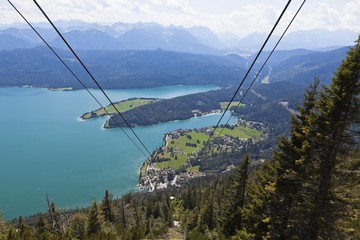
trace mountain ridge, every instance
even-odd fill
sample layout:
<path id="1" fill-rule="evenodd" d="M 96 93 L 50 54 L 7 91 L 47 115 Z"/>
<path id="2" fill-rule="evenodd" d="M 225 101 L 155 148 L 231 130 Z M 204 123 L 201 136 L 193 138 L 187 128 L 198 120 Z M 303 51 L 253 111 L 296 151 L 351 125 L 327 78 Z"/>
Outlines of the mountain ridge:
<path id="1" fill-rule="evenodd" d="M 159 50 L 119 50 L 115 51 L 103 50 L 79 50 L 78 54 L 96 77 L 104 88 L 137 88 L 156 87 L 166 85 L 175 85 L 179 84 L 192 85 L 212 84 L 224 87 L 238 85 L 251 59 L 244 58 L 236 54 L 230 54 L 222 56 L 186 53 Z M 45 46 L 28 49 L 4 50 L 0 52 L 0 87 L 31 85 L 37 87 L 56 88 L 71 87 L 76 89 L 81 87 L 65 69 L 60 62 Z M 337 66 L 345 56 L 348 46 L 336 50 L 321 52 L 300 49 L 288 51 L 276 51 L 259 78 L 267 77 L 269 82 L 291 82 L 301 85 L 308 85 L 316 76 L 324 80 L 324 84 L 328 84 Z M 55 49 L 58 53 L 69 66 L 89 87 L 97 87 L 90 80 L 70 52 L 62 49 Z M 258 70 L 267 54 L 265 54 L 255 65 L 254 71 Z M 246 79 L 246 85 L 253 79 Z"/>
<path id="2" fill-rule="evenodd" d="M 136 23 L 126 23 L 118 22 L 111 25 L 103 25 L 78 21 L 56 21 L 55 23 L 68 39 L 76 40 L 73 48 L 80 50 L 123 50 L 127 49 L 140 50 L 154 50 L 160 48 L 165 50 L 194 53 L 224 55 L 232 52 L 255 51 L 259 48 L 266 37 L 268 33 L 262 33 L 254 32 L 242 38 L 233 35 L 233 40 L 229 41 L 224 41 L 223 34 L 215 33 L 206 27 L 200 26 L 187 27 L 170 25 L 166 26 L 153 22 L 144 23 L 140 22 Z M 289 50 L 299 48 L 303 48 L 312 50 L 325 49 L 334 46 L 343 46 L 352 45 L 357 33 L 347 30 L 330 31 L 318 29 L 318 30 L 297 31 L 286 34 L 278 48 L 281 50 Z M 10 27 L 0 30 L 0 42 L 5 33 L 27 42 L 28 45 L 16 46 L 10 49 L 19 48 L 29 48 L 42 44 L 40 40 L 31 29 L 27 28 L 22 25 L 8 25 Z M 44 23 L 39 23 L 37 28 L 42 35 L 50 42 L 54 42 L 55 46 L 60 47 L 59 40 L 55 32 Z M 265 49 L 270 50 L 279 37 L 273 35 Z M 94 31 L 97 32 L 99 37 L 93 36 L 89 38 Z M 91 42 L 96 42 L 99 44 L 91 44 Z M 102 40 L 105 40 L 101 46 Z"/>

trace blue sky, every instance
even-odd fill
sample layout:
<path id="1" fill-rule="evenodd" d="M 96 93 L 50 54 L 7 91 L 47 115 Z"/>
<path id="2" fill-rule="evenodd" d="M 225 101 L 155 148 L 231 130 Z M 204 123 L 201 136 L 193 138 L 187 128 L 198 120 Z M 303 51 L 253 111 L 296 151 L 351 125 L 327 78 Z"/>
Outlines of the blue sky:
<path id="1" fill-rule="evenodd" d="M 188 27 L 201 25 L 208 27 L 215 32 L 231 32 L 241 37 L 253 32 L 268 32 L 288 0 L 172 0 L 47 0 L 37 0 L 53 20 L 81 20 L 90 22 L 110 24 L 116 22 L 157 22 L 166 26 L 172 24 Z M 345 29 L 360 32 L 360 0 L 308 0 L 290 31 L 317 29 L 326 29 L 330 30 Z M 32 1 L 13 0 L 14 4 L 33 22 L 43 22 L 44 19 L 35 6 Z M 21 20 L 6 1 L 1 1 L 0 8 L 0 25 L 4 26 Z M 291 18 L 302 0 L 293 0 L 285 17 L 285 22 Z"/>

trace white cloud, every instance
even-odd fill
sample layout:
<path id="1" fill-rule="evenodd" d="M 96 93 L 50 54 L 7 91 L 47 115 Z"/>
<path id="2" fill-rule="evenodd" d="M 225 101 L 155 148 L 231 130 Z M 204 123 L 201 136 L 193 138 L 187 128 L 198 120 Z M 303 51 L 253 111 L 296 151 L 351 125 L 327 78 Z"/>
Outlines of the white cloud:
<path id="1" fill-rule="evenodd" d="M 254 31 L 263 32 L 268 32 L 278 17 L 285 3 L 283 0 L 275 0 L 270 2 L 262 0 L 257 0 L 250 4 L 239 5 L 239 0 L 223 0 L 221 5 L 217 1 L 215 7 L 203 8 L 196 7 L 193 3 L 201 0 L 76 0 L 38 0 L 39 3 L 53 20 L 66 19 L 64 20 L 76 19 L 85 21 L 103 23 L 126 22 L 157 22 L 164 25 L 170 24 L 187 26 L 201 25 L 209 27 L 215 31 L 220 32 L 230 31 L 243 36 Z M 305 30 L 319 28 L 333 30 L 344 28 L 360 31 L 360 0 L 334 1 L 315 0 L 306 4 L 290 30 Z M 46 21 L 31 1 L 13 0 L 14 4 L 33 22 Z M 17 15 L 6 1 L 2 1 L 0 8 L 0 24 L 9 24 L 13 22 L 20 22 L 21 18 Z M 289 21 L 302 1 L 293 1 L 284 17 L 285 22 Z M 214 0 L 208 2 L 214 4 Z"/>
<path id="2" fill-rule="evenodd" d="M 310 6 L 304 7 L 304 11 L 302 11 L 294 24 L 294 28 L 303 30 L 318 29 L 336 30 L 341 29 L 346 29 L 354 31 L 360 31 L 360 19 L 359 15 L 360 9 L 360 0 L 353 1 L 348 1 L 348 3 L 344 2 L 340 5 L 330 5 L 330 1 L 326 3 L 324 2 L 319 2 L 315 4 Z"/>
<path id="3" fill-rule="evenodd" d="M 242 9 L 237 11 L 232 12 L 228 18 L 225 14 L 223 17 L 228 19 L 229 26 L 228 31 L 232 30 L 240 35 L 244 35 L 250 32 L 256 31 L 259 32 L 268 32 L 271 27 L 275 22 L 277 18 L 277 10 L 272 7 L 268 5 L 258 4 L 248 5 Z"/>
<path id="4" fill-rule="evenodd" d="M 360 32 L 360 0 L 356 0 L 347 4 L 344 11 L 344 15 L 342 25 L 345 28 L 351 28 L 359 32 Z"/>

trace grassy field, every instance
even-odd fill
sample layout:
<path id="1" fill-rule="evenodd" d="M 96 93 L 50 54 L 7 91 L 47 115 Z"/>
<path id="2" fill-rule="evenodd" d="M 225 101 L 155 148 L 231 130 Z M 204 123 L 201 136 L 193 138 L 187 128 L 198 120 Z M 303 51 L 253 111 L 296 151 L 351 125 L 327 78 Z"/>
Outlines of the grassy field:
<path id="1" fill-rule="evenodd" d="M 200 166 L 193 166 L 186 169 L 188 170 L 186 171 L 191 172 L 199 172 L 200 168 Z"/>
<path id="2" fill-rule="evenodd" d="M 196 154 L 196 151 L 201 149 L 203 147 L 203 143 L 207 140 L 208 135 L 202 133 L 194 132 L 190 132 L 176 139 L 167 139 L 167 146 L 164 151 L 164 153 L 159 155 L 160 158 L 170 158 L 170 160 L 157 163 L 155 167 L 160 167 L 161 169 L 170 168 L 179 169 L 185 164 L 189 154 L 191 153 Z M 173 156 L 171 156 L 170 148 L 174 150 Z"/>
<path id="3" fill-rule="evenodd" d="M 270 82 L 270 76 L 272 72 L 272 68 L 270 67 L 269 66 L 269 71 L 268 75 L 264 77 L 261 81 L 262 84 L 269 84 Z"/>
<path id="4" fill-rule="evenodd" d="M 160 159 L 169 158 L 170 160 L 159 162 L 155 166 L 162 169 L 170 168 L 179 169 L 185 164 L 189 154 L 196 156 L 197 152 L 203 148 L 204 144 L 208 139 L 208 135 L 204 133 L 192 131 L 185 134 L 181 136 L 176 139 L 167 138 L 166 143 L 166 148 L 165 146 L 162 154 L 161 152 L 158 156 Z M 221 134 L 222 136 L 227 135 L 234 137 L 239 137 L 240 139 L 244 139 L 251 138 L 255 140 L 259 139 L 262 133 L 262 132 L 257 130 L 244 127 L 238 127 L 231 129 L 225 128 Z M 196 172 L 200 171 L 198 167 L 192 167 L 187 169 L 190 172 Z M 215 132 L 216 136 L 220 133 L 221 129 L 217 129 Z"/>
<path id="5" fill-rule="evenodd" d="M 271 77 L 268 76 L 264 77 L 261 81 L 262 84 L 269 84 L 270 82 L 270 78 Z"/>
<path id="6" fill-rule="evenodd" d="M 138 99 L 127 100 L 119 102 L 115 104 L 116 110 L 114 107 L 110 105 L 104 108 L 106 109 L 108 113 L 112 114 L 113 113 L 117 113 L 116 108 L 119 112 L 124 112 L 140 106 L 144 105 L 158 101 L 159 100 L 151 99 L 146 99 L 136 98 Z M 107 114 L 103 107 L 102 108 L 95 111 L 94 112 L 96 115 L 96 117 L 102 116 Z M 87 113 L 82 116 L 83 119 L 89 119 L 92 117 L 91 114 L 92 113 Z"/>
<path id="7" fill-rule="evenodd" d="M 220 105 L 222 109 L 225 109 L 229 103 L 230 102 L 220 102 Z M 229 109 L 233 107 L 237 107 L 239 103 L 238 101 L 236 102 L 232 102 L 229 107 Z M 245 106 L 245 104 L 240 104 L 240 108 L 242 106 Z"/>
<path id="8" fill-rule="evenodd" d="M 182 155 L 177 155 L 177 159 L 173 158 L 169 158 L 171 159 L 170 161 L 166 161 L 160 162 L 155 164 L 155 167 L 162 169 L 172 168 L 176 169 L 180 169 L 186 162 L 187 158 L 187 155 L 181 154 Z M 171 154 L 168 154 L 168 158 L 170 155 Z"/>
<path id="9" fill-rule="evenodd" d="M 185 153 L 193 153 L 197 150 L 195 149 L 201 149 L 203 146 L 203 142 L 207 140 L 208 137 L 209 136 L 203 133 L 194 132 L 190 132 L 185 135 L 187 136 L 181 136 L 177 139 L 171 140 L 170 141 L 168 144 L 167 149 L 172 148 L 170 147 L 180 149 Z M 196 144 L 196 147 L 190 146 L 186 146 L 186 143 L 191 144 Z M 189 135 L 190 137 L 190 138 L 188 137 Z"/>

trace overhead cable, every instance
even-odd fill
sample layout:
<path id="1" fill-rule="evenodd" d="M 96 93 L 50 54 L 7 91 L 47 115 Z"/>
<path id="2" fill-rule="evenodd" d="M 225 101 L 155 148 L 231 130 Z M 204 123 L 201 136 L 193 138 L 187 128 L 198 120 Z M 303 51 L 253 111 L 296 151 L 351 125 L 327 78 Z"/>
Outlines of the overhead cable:
<path id="1" fill-rule="evenodd" d="M 86 66 L 67 41 L 62 34 L 54 24 L 43 9 L 42 8 L 37 2 L 38 1 L 34 0 L 33 1 L 54 29 L 58 34 L 63 41 L 85 70 L 100 90 L 110 103 L 111 106 L 115 109 L 118 114 L 128 127 L 150 156 L 151 156 L 151 153 L 137 134 L 118 109 L 100 85 L 93 75 Z"/>
<path id="2" fill-rule="evenodd" d="M 211 133 L 210 133 L 209 137 L 203 147 L 200 151 L 199 156 L 200 156 L 205 148 L 206 148 L 219 125 L 224 116 L 229 109 L 231 105 L 239 91 L 246 79 L 253 67 L 257 60 L 267 43 L 276 28 L 283 16 L 286 11 L 292 0 L 289 0 L 285 6 L 279 17 L 273 27 L 259 51 L 256 56 L 248 70 L 238 86 L 230 101 L 227 106 Z"/>
<path id="3" fill-rule="evenodd" d="M 259 70 L 253 79 L 251 83 L 243 95 L 241 99 L 232 112 L 225 125 L 227 125 L 229 122 L 231 118 L 235 113 L 238 108 L 239 108 L 241 104 L 248 92 L 251 88 L 255 82 L 262 70 L 269 60 L 279 44 L 290 27 L 295 19 L 302 8 L 306 1 L 307 0 L 304 0 L 300 6 L 297 11 L 294 15 L 292 19 L 289 23 L 277 42 L 264 62 Z M 224 129 L 224 127 L 223 127 L 217 136 L 218 137 L 221 135 Z"/>
<path id="4" fill-rule="evenodd" d="M 100 106 L 105 111 L 107 115 L 114 120 L 116 124 L 120 127 L 123 132 L 137 148 L 147 159 L 147 156 L 142 150 L 136 143 L 126 132 L 116 120 L 116 119 L 112 117 L 112 116 L 100 102 L 91 92 L 84 84 L 79 78 L 64 61 L 57 53 L 41 35 L 18 9 L 10 0 L 8 0 L 9 3 L 23 19 L 39 37 L 60 61 L 82 86 Z"/>

